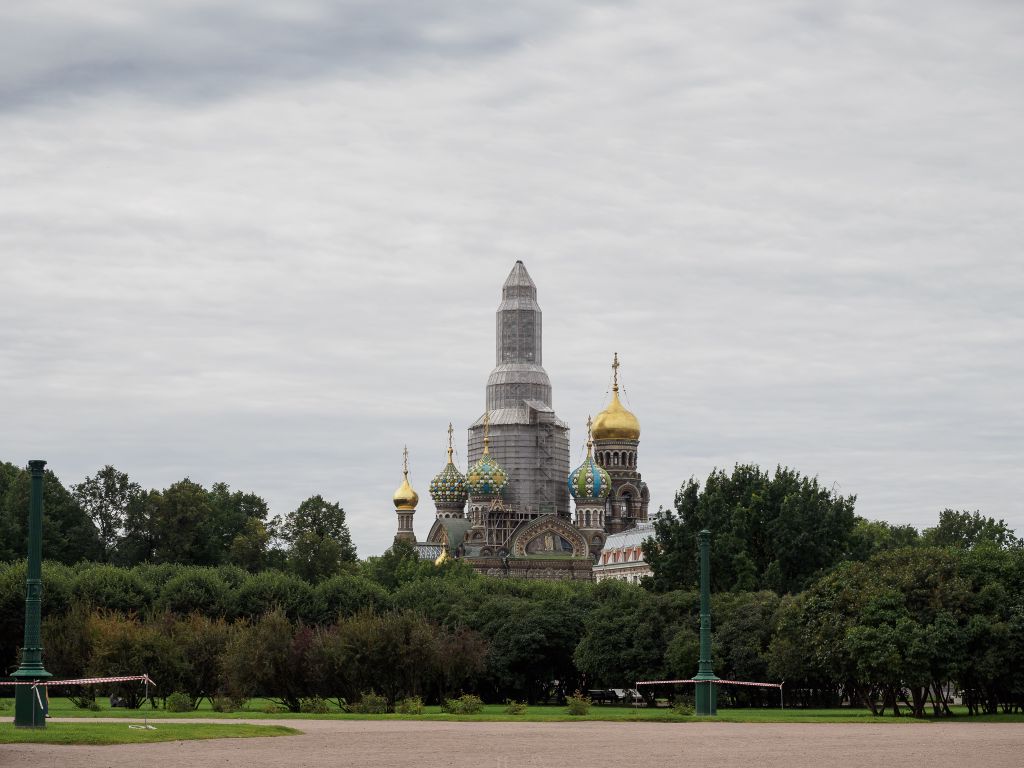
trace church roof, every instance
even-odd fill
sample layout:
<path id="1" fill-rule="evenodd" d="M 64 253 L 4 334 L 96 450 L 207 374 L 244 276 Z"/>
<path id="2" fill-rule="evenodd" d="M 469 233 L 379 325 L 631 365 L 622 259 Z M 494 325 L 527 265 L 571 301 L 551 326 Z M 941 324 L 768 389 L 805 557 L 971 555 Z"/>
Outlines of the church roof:
<path id="1" fill-rule="evenodd" d="M 608 551 L 625 548 L 640 546 L 646 539 L 654 536 L 654 522 L 648 522 L 640 523 L 633 528 L 624 531 L 609 535 L 604 544 L 602 551 Z"/>

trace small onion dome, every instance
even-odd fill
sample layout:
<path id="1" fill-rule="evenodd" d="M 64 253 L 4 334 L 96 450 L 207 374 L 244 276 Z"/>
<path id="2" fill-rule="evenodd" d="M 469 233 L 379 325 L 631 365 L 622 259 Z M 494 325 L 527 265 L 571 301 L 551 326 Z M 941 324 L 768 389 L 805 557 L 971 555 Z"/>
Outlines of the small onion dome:
<path id="1" fill-rule="evenodd" d="M 586 458 L 583 463 L 569 475 L 568 480 L 569 491 L 574 499 L 606 499 L 611 491 L 611 479 L 609 473 L 604 469 L 597 465 L 592 455 L 592 441 L 588 438 Z M 591 425 L 588 419 L 588 430 Z"/>
<path id="2" fill-rule="evenodd" d="M 467 472 L 466 483 L 470 495 L 477 496 L 498 495 L 508 483 L 507 473 L 487 451 L 485 447 L 485 452 L 478 461 L 471 466 Z"/>
<path id="3" fill-rule="evenodd" d="M 467 488 L 471 496 L 487 496 L 499 494 L 508 483 L 508 474 L 489 453 L 489 410 L 484 415 L 483 451 L 479 460 L 469 467 L 466 478 Z"/>
<path id="4" fill-rule="evenodd" d="M 612 391 L 612 401 L 606 409 L 599 413 L 593 423 L 593 440 L 614 440 L 619 439 L 638 440 L 640 435 L 640 423 L 633 413 L 626 409 L 620 402 L 618 392 L 619 390 L 617 372 L 619 365 L 616 352 L 613 364 L 614 378 L 614 383 Z"/>
<path id="5" fill-rule="evenodd" d="M 429 486 L 429 492 L 435 503 L 459 503 L 465 501 L 468 493 L 467 488 L 466 477 L 457 469 L 452 460 L 452 449 L 449 448 L 448 464 L 434 477 Z"/>
<path id="6" fill-rule="evenodd" d="M 404 453 L 403 476 L 403 481 L 393 495 L 393 499 L 396 510 L 409 511 L 415 511 L 419 499 L 418 495 L 411 486 L 408 479 L 408 452 L 406 448 Z"/>

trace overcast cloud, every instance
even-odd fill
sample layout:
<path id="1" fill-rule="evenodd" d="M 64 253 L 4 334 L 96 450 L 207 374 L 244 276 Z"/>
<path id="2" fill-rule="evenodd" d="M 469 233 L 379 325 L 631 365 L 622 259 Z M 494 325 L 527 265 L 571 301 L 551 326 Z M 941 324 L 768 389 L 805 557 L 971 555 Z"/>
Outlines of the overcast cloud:
<path id="1" fill-rule="evenodd" d="M 45 459 L 66 484 L 111 463 L 151 488 L 186 477 L 258 492 L 282 515 L 316 492 L 343 503 L 361 556 L 388 547 L 396 525 L 390 498 L 400 479 L 402 445 L 409 443 L 412 484 L 422 495 L 415 530 L 425 536 L 434 512 L 426 486 L 443 464 L 447 423 L 455 423 L 464 467 L 465 427 L 482 413 L 501 283 L 516 259 L 523 259 L 538 286 L 556 411 L 573 426 L 572 460 L 580 458 L 585 419 L 606 404 L 612 351 L 620 352 L 628 403 L 643 423 L 640 465 L 657 508 L 690 476 L 742 462 L 791 466 L 857 498 L 861 515 L 927 527 L 944 507 L 979 509 L 1024 530 L 1019 488 L 1024 450 L 1024 154 L 1024 6 L 1017 2 L 468 2 L 165 2 L 6 4 L 0 15 L 0 460 Z"/>

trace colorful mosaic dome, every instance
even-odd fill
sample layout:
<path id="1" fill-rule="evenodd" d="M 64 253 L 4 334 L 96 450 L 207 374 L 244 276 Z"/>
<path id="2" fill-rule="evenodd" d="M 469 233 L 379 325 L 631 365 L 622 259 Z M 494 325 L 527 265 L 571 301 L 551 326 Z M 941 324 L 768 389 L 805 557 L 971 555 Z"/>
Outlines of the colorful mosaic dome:
<path id="1" fill-rule="evenodd" d="M 469 468 L 466 478 L 466 483 L 469 494 L 473 496 L 486 496 L 499 494 L 507 484 L 508 480 L 507 473 L 489 453 L 485 442 L 484 452 L 480 459 Z"/>
<path id="2" fill-rule="evenodd" d="M 587 456 L 582 464 L 569 475 L 568 482 L 569 491 L 574 499 L 606 499 L 611 491 L 611 479 L 609 473 L 598 465 L 593 458 L 591 448 L 592 444 L 588 442 Z"/>
<path id="3" fill-rule="evenodd" d="M 432 480 L 429 487 L 429 492 L 435 503 L 457 503 L 465 501 L 468 495 L 466 478 L 455 466 L 452 460 L 451 449 L 449 449 L 449 459 L 447 465 Z"/>

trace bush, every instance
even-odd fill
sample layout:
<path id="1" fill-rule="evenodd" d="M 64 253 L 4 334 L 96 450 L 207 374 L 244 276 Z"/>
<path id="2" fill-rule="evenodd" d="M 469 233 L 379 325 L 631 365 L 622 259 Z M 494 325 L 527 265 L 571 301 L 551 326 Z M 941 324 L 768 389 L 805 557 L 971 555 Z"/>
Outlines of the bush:
<path id="1" fill-rule="evenodd" d="M 185 615 L 195 612 L 208 616 L 220 616 L 224 614 L 229 600 L 227 586 L 218 572 L 210 568 L 190 567 L 182 570 L 162 585 L 157 603 L 158 607 L 176 614 Z"/>
<path id="2" fill-rule="evenodd" d="M 448 699 L 443 702 L 441 708 L 442 712 L 461 715 L 468 714 L 477 714 L 482 711 L 483 705 L 482 701 L 478 696 L 471 694 L 465 694 L 455 699 Z"/>
<path id="3" fill-rule="evenodd" d="M 512 715 L 524 715 L 527 711 L 527 704 L 524 702 L 513 700 L 507 700 L 504 709 L 505 714 Z"/>
<path id="4" fill-rule="evenodd" d="M 383 714 L 388 712 L 388 703 L 386 698 L 373 692 L 363 693 L 358 703 L 348 706 L 351 712 L 363 714 Z"/>
<path id="5" fill-rule="evenodd" d="M 228 713 L 234 712 L 243 709 L 245 704 L 245 699 L 238 697 L 227 695 L 217 695 L 212 698 L 211 704 L 213 711 L 217 712 Z"/>
<path id="6" fill-rule="evenodd" d="M 258 710 L 266 714 L 280 714 L 289 711 L 287 707 L 281 706 L 272 702 L 267 702 Z"/>
<path id="7" fill-rule="evenodd" d="M 153 590 L 134 573 L 123 569 L 108 565 L 87 565 L 75 576 L 71 590 L 73 599 L 77 600 L 92 608 L 109 609 L 125 613 L 141 612 L 148 608 L 152 602 Z"/>
<path id="8" fill-rule="evenodd" d="M 295 576 L 275 571 L 266 571 L 249 576 L 234 593 L 235 615 L 254 619 L 277 608 L 281 608 L 291 620 L 308 618 L 315 604 L 312 587 L 305 581 Z"/>
<path id="9" fill-rule="evenodd" d="M 165 707 L 166 711 L 173 712 L 185 712 L 192 711 L 194 707 L 191 697 L 186 693 L 182 691 L 175 691 L 168 696 L 166 700 Z"/>
<path id="10" fill-rule="evenodd" d="M 403 699 L 396 703 L 395 712 L 399 714 L 414 715 L 422 714 L 424 710 L 424 705 L 422 699 L 418 696 L 411 696 Z"/>
<path id="11" fill-rule="evenodd" d="M 329 710 L 327 702 L 319 696 L 300 699 L 300 712 L 312 714 L 327 714 Z"/>
<path id="12" fill-rule="evenodd" d="M 693 704 L 681 699 L 677 699 L 673 704 L 671 708 L 672 715 L 683 717 L 692 717 L 695 713 L 695 709 Z"/>
<path id="13" fill-rule="evenodd" d="M 566 699 L 569 714 L 576 716 L 588 715 L 591 705 L 591 699 L 577 690 L 574 694 Z"/>

